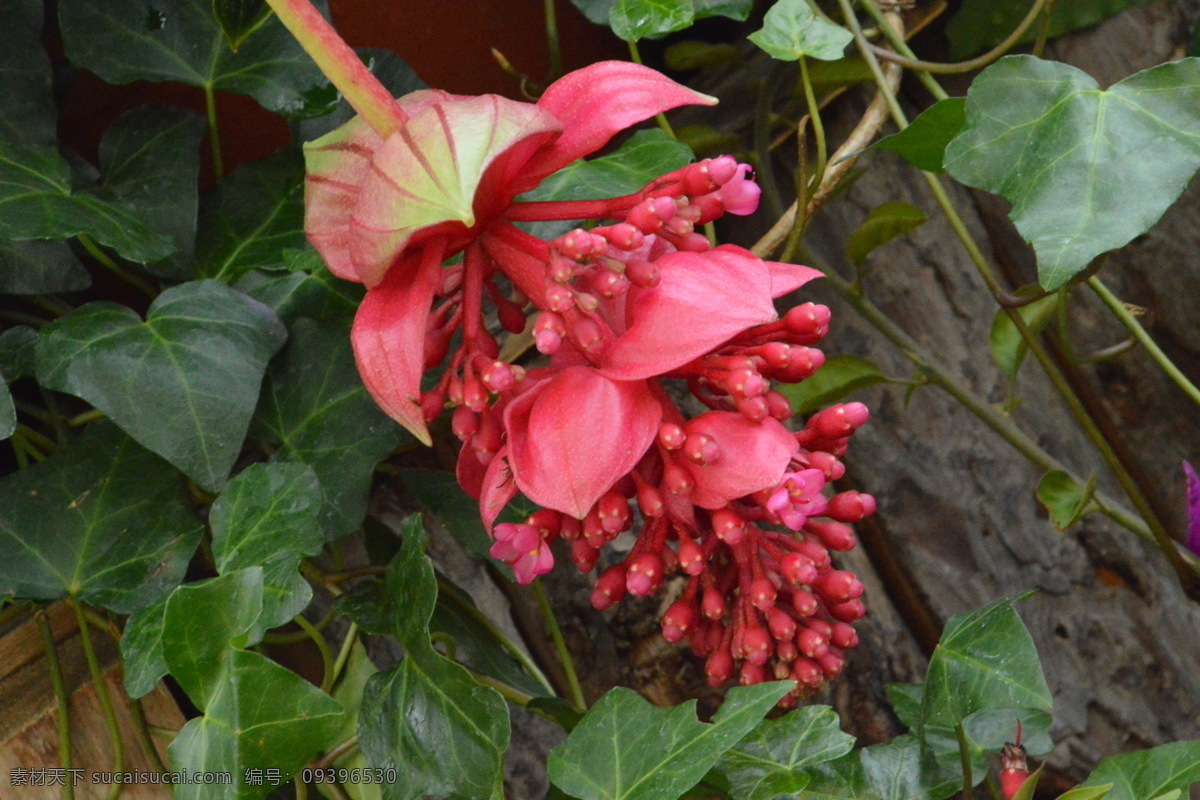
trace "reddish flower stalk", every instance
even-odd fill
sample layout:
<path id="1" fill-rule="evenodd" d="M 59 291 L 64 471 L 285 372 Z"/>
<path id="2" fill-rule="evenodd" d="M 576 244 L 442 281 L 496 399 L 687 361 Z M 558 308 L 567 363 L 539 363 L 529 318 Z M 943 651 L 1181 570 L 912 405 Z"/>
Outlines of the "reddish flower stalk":
<path id="1" fill-rule="evenodd" d="M 696 228 L 725 214 L 752 214 L 760 195 L 748 167 L 727 156 L 696 163 L 657 178 L 632 196 L 574 202 L 521 202 L 516 199 L 559 168 L 604 146 L 616 132 L 677 105 L 715 102 L 639 65 L 607 61 L 567 75 L 550 86 L 535 106 L 494 96 L 458 97 L 437 91 L 416 92 L 394 101 L 394 129 L 358 118 L 307 147 L 306 232 L 335 274 L 369 287 L 351 335 L 363 383 L 385 411 L 428 444 L 427 422 L 451 407 L 451 430 L 462 442 L 457 479 L 476 498 L 488 528 L 518 491 L 543 508 L 523 523 L 495 525 L 493 555 L 509 564 L 523 583 L 553 567 L 550 542 L 563 538 L 578 569 L 593 570 L 605 545 L 641 524 L 627 557 L 600 573 L 591 602 L 603 610 L 627 595 L 648 596 L 674 574 L 685 578 L 682 594 L 663 616 L 663 634 L 672 641 L 689 640 L 714 685 L 792 677 L 798 685 L 785 704 L 839 673 L 857 638 L 851 624 L 864 614 L 861 582 L 833 565 L 830 553 L 855 546 L 850 524 L 875 510 L 873 497 L 853 491 L 825 496 L 826 484 L 841 477 L 848 438 L 868 417 L 861 403 L 838 405 L 813 415 L 799 433 L 784 427 L 793 410 L 771 384 L 808 378 L 825 360 L 815 346 L 828 330 L 829 309 L 806 302 L 779 318 L 773 302 L 820 275 L 807 267 L 764 261 L 736 246 L 713 247 Z M 549 362 L 529 369 L 499 361 L 500 347 L 483 322 L 490 309 L 509 333 L 521 333 L 531 312 L 534 341 Z M 515 227 L 520 222 L 587 218 L 603 224 L 545 242 Z M 702 413 L 684 413 L 663 382 L 685 387 Z M 421 390 L 424 374 L 444 364 L 442 376 Z"/>

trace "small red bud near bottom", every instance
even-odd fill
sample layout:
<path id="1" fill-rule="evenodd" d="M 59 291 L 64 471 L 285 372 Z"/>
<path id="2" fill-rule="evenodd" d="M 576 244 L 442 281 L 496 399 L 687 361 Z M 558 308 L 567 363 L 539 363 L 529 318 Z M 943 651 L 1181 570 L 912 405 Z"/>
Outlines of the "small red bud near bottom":
<path id="1" fill-rule="evenodd" d="M 749 659 L 743 663 L 740 671 L 739 680 L 741 684 L 746 686 L 753 685 L 764 682 L 767 678 L 767 674 L 762 664 L 755 663 Z"/>
<path id="2" fill-rule="evenodd" d="M 767 630 L 761 627 L 754 627 L 745 629 L 741 643 L 745 658 L 747 663 L 760 666 L 766 663 L 773 650 L 773 642 Z"/>
<path id="3" fill-rule="evenodd" d="M 719 648 L 708 657 L 705 667 L 705 671 L 709 684 L 715 688 L 720 687 L 732 677 L 734 669 L 734 664 L 732 656 L 727 648 Z"/>
<path id="4" fill-rule="evenodd" d="M 701 606 L 703 615 L 711 620 L 719 620 L 724 617 L 727 607 L 724 599 L 718 591 L 711 587 L 707 587 L 703 593 Z"/>
<path id="5" fill-rule="evenodd" d="M 689 540 L 681 543 L 677 553 L 679 565 L 683 572 L 691 576 L 697 576 L 704 570 L 705 562 L 702 548 L 693 541 Z"/>
<path id="6" fill-rule="evenodd" d="M 749 595 L 751 603 L 758 609 L 764 613 L 770 610 L 774 607 L 777 594 L 775 586 L 767 578 L 761 578 L 752 582 L 749 588 Z"/>

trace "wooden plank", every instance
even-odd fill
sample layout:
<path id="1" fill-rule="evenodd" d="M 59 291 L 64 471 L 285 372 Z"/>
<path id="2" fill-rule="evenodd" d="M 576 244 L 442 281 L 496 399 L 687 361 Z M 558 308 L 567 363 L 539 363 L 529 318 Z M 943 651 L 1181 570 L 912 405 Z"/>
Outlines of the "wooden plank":
<path id="1" fill-rule="evenodd" d="M 90 676 L 74 614 L 67 604 L 59 602 L 46 609 L 69 698 L 70 725 L 74 774 L 61 773 L 57 724 L 58 710 L 42 640 L 32 612 L 0 638 L 0 797 L 18 796 L 23 800 L 59 800 L 63 788 L 54 781 L 74 779 L 76 800 L 102 800 L 108 796 L 111 784 L 99 782 L 103 773 L 113 770 L 113 751 L 99 699 Z M 155 769 L 141 743 L 136 720 L 123 687 L 121 668 L 116 645 L 104 632 L 92 629 L 91 636 L 112 702 L 125 750 L 125 772 L 135 773 L 120 795 L 127 800 L 171 800 L 170 787 L 150 781 Z M 170 694 L 161 684 L 142 700 L 149 725 L 176 730 L 186 722 Z M 165 740 L 154 741 L 164 764 L 167 758 Z"/>

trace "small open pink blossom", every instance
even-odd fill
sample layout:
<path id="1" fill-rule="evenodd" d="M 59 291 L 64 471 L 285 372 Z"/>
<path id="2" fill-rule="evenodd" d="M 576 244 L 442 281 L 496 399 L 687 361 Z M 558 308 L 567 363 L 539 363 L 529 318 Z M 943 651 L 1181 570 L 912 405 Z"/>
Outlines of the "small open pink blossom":
<path id="1" fill-rule="evenodd" d="M 766 504 L 767 509 L 777 515 L 783 524 L 793 530 L 801 530 L 809 517 L 818 516 L 826 510 L 827 503 L 821 491 L 825 484 L 825 475 L 819 470 L 813 468 L 785 474 L 784 478 L 779 487 L 772 492 Z"/>
<path id="2" fill-rule="evenodd" d="M 528 583 L 539 575 L 547 573 L 553 568 L 554 559 L 549 547 L 535 528 L 528 524 L 501 523 L 495 527 L 494 534 L 495 541 L 489 552 L 491 556 L 509 565 L 520 583 Z"/>

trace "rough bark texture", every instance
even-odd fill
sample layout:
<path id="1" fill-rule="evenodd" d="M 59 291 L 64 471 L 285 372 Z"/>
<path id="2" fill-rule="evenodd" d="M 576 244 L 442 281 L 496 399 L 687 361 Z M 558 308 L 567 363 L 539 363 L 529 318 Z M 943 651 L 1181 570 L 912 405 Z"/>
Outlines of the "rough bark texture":
<path id="1" fill-rule="evenodd" d="M 1038 594 L 1017 606 L 1038 645 L 1055 701 L 1054 741 L 1043 786 L 1060 792 L 1084 776 L 1102 757 L 1200 735 L 1200 607 L 1185 598 L 1163 556 L 1133 535 L 1096 516 L 1062 534 L 1054 530 L 1033 496 L 1041 473 L 947 395 L 930 386 L 917 391 L 906 405 L 904 386 L 864 392 L 873 420 L 855 438 L 848 461 L 855 485 L 880 499 L 876 520 L 860 529 L 863 546 L 843 561 L 865 580 L 871 615 L 858 626 L 862 640 L 844 677 L 815 700 L 837 707 L 845 726 L 866 744 L 885 740 L 903 730 L 884 700 L 884 684 L 922 680 L 929 651 L 946 619 L 996 599 L 1037 588 Z M 989 355 L 988 334 L 996 306 L 919 175 L 893 155 L 877 153 L 859 162 L 860 178 L 811 223 L 806 242 L 822 265 L 845 275 L 844 240 L 872 207 L 899 199 L 922 207 L 931 218 L 922 228 L 872 254 L 866 295 L 966 387 L 990 403 L 1004 401 L 1008 386 Z M 657 599 L 623 603 L 613 614 L 599 614 L 586 603 L 592 578 L 576 575 L 562 556 L 563 566 L 545 580 L 591 701 L 615 684 L 632 686 L 662 705 L 700 696 L 702 713 L 718 702 L 689 653 L 659 638 L 656 619 L 670 601 L 670 585 Z M 1184 500 L 1179 461 L 1200 458 L 1195 408 L 1138 349 L 1109 362 L 1075 371 L 1081 392 L 1090 393 L 1127 450 L 1143 485 L 1175 536 L 1182 536 Z M 1200 183 L 1196 181 L 1153 231 L 1109 258 L 1100 275 L 1121 298 L 1146 308 L 1149 330 L 1186 373 L 1200 376 L 1200 271 L 1194 255 L 1200 240 Z M 1163 0 L 1052 44 L 1047 54 L 1087 70 L 1105 85 L 1180 54 L 1200 14 L 1200 2 Z M 1118 488 L 1032 358 L 1020 374 L 1016 420 L 1039 444 L 1083 475 L 1096 470 L 1103 488 L 1120 497 Z M 1013 287 L 1033 280 L 1033 257 L 1006 219 L 1004 202 L 954 186 L 949 191 L 970 229 Z M 833 307 L 835 321 L 826 352 L 867 357 L 893 378 L 913 376 L 910 362 L 853 310 L 817 286 L 811 296 Z M 541 796 L 545 754 L 561 734 L 521 714 L 515 721 L 510 787 L 520 797 Z M 1072 343 L 1082 355 L 1121 341 L 1125 333 L 1087 289 L 1078 289 L 1072 307 Z M 564 686 L 548 635 L 528 593 L 504 586 L 521 636 L 555 682 Z M 835 142 L 865 101 L 847 96 L 828 121 Z M 754 100 L 755 86 L 724 85 L 718 89 L 734 108 Z M 906 84 L 913 112 L 929 101 L 916 84 Z M 748 243 L 756 233 L 749 224 L 735 234 Z M 441 562 L 454 561 L 444 550 L 434 550 Z"/>

